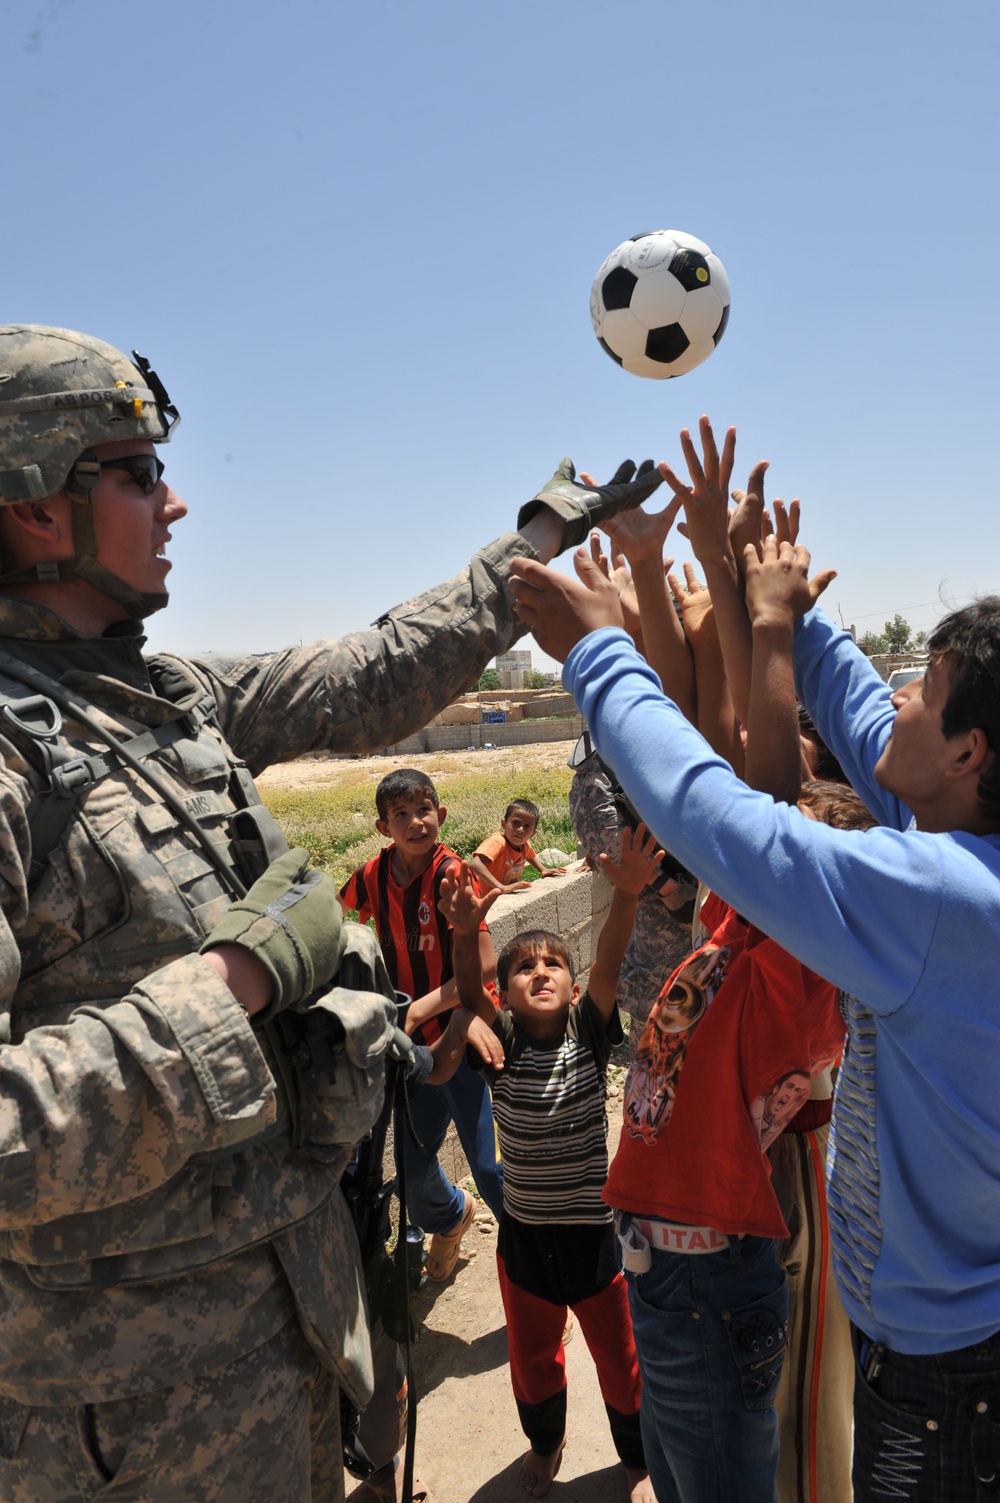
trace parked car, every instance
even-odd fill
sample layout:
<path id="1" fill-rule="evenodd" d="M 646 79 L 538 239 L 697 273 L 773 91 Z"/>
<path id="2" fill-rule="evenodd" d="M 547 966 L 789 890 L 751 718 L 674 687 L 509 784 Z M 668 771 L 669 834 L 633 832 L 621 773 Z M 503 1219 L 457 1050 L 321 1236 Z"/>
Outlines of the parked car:
<path id="1" fill-rule="evenodd" d="M 926 671 L 926 665 L 906 665 L 892 671 L 888 677 L 887 684 L 891 692 L 925 675 Z"/>

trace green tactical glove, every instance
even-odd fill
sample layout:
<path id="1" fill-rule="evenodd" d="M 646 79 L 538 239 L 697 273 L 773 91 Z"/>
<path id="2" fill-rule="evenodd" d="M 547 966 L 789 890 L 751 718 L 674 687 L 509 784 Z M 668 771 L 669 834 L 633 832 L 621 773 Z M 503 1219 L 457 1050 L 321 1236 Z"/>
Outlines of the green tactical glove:
<path id="1" fill-rule="evenodd" d="M 340 961 L 342 913 L 331 876 L 308 866 L 308 853 L 302 848 L 295 848 L 276 858 L 243 898 L 235 902 L 201 947 L 201 953 L 223 944 L 237 943 L 251 951 L 270 973 L 274 987 L 273 999 L 254 1019 L 255 1025 L 270 1021 L 277 1013 L 303 1000 L 332 980 Z"/>
<path id="2" fill-rule="evenodd" d="M 607 484 L 592 489 L 576 481 L 574 463 L 566 457 L 549 481 L 535 497 L 521 508 L 516 521 L 519 529 L 543 506 L 548 507 L 564 521 L 562 550 L 586 542 L 592 528 L 622 511 L 637 507 L 661 484 L 662 478 L 651 460 L 644 460 L 637 470 L 632 461 L 624 461 Z"/>

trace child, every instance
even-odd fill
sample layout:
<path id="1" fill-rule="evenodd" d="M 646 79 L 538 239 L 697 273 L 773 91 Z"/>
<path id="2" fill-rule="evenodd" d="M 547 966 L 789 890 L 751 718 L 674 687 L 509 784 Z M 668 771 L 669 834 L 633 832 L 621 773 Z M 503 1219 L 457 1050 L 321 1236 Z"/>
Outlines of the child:
<path id="1" fill-rule="evenodd" d="M 361 922 L 372 916 L 393 986 L 413 997 L 405 1027 L 432 1045 L 448 1024 L 443 1015 L 457 1004 L 450 929 L 438 907 L 444 874 L 460 860 L 438 837 L 447 813 L 427 775 L 412 769 L 398 769 L 383 778 L 376 789 L 377 832 L 394 842 L 357 870 L 338 894 L 345 909 L 357 909 Z M 430 1234 L 425 1272 L 432 1282 L 446 1282 L 454 1271 L 463 1237 L 476 1216 L 472 1195 L 447 1181 L 436 1159 L 450 1122 L 454 1121 L 478 1190 L 497 1217 L 502 1207 L 501 1170 L 496 1161 L 495 1136 L 489 1093 L 482 1078 L 463 1063 L 446 1085 L 420 1091 L 411 1107 L 419 1148 L 407 1136 L 404 1145 L 411 1222 Z M 496 965 L 492 944 L 484 924 L 478 940 L 484 972 L 491 979 Z M 480 1001 L 481 1016 L 491 1018 L 492 1003 Z"/>
<path id="2" fill-rule="evenodd" d="M 829 1092 L 828 1066 L 839 1056 L 844 1032 L 835 989 L 799 963 L 714 895 L 708 896 L 699 921 L 708 939 L 667 983 L 638 1050 L 644 1067 L 632 1076 L 621 1143 L 610 1172 L 606 1195 L 621 1211 L 636 1337 L 646 1384 L 648 1459 L 660 1497 L 737 1496 L 748 1503 L 850 1497 L 849 1390 L 844 1394 L 839 1362 L 827 1363 L 824 1349 L 838 1313 L 829 1296 L 824 1202 L 805 1184 L 819 1145 L 809 1141 L 829 1104 L 815 1097 Z M 690 540 L 709 580 L 718 618 L 717 634 L 706 594 L 689 573 L 687 591 L 671 576 L 693 644 L 698 723 L 719 730 L 716 749 L 726 757 L 734 747 L 732 712 L 718 697 L 721 659 L 746 731 L 746 781 L 819 821 L 860 831 L 874 822 L 854 793 L 815 782 L 801 788 L 801 755 L 791 659 L 792 624 L 783 608 L 786 565 L 773 540 L 746 564 L 746 605 L 727 538 L 728 477 L 714 492 L 702 475 L 686 501 Z M 765 1150 L 777 1143 L 796 1169 L 795 1249 L 823 1272 L 814 1296 L 791 1305 L 781 1243 L 793 1221 L 778 1196 Z M 701 988 L 704 1001 L 680 1036 L 668 1014 L 684 987 Z M 831 1403 L 819 1409 L 820 1378 L 835 1373 Z M 817 1437 L 820 1413 L 836 1440 Z M 628 551 L 628 534 L 641 520 L 615 532 Z M 660 600 L 645 603 L 667 616 L 661 581 Z M 803 1214 L 811 1220 L 809 1240 L 798 1225 Z M 792 1371 L 781 1374 L 787 1345 Z M 697 1316 L 696 1338 L 684 1317 Z M 782 508 L 777 529 L 790 525 Z M 749 488 L 759 494 L 761 472 Z"/>
<path id="3" fill-rule="evenodd" d="M 529 800 L 518 799 L 508 805 L 503 817 L 501 830 L 481 842 L 469 863 L 482 893 L 496 889 L 505 894 L 527 888 L 530 884 L 520 879 L 526 864 L 531 864 L 542 877 L 565 875 L 566 867 L 546 868 L 540 864 L 530 843 L 539 819 L 539 808 Z"/>
<path id="4" fill-rule="evenodd" d="M 632 1503 L 655 1503 L 643 1456 L 639 1417 L 641 1388 L 623 1279 L 619 1271 L 610 1213 L 600 1196 L 607 1171 L 605 1073 L 612 1046 L 622 1038 L 615 998 L 619 967 L 632 928 L 638 893 L 649 883 L 662 856 L 643 826 L 622 834 L 619 862 L 600 859 L 616 890 L 582 999 L 566 945 L 558 936 L 540 930 L 517 936 L 504 948 L 498 963 L 498 985 L 507 1011 L 497 1013 L 493 1027 L 505 1051 L 502 1071 L 473 1060 L 491 1078 L 505 1177 L 498 1246 L 498 1270 L 507 1323 L 512 1381 L 521 1424 L 532 1445 L 522 1460 L 518 1481 L 532 1497 L 545 1497 L 559 1468 L 565 1443 L 566 1385 L 563 1334 L 567 1307 L 572 1307 L 595 1360 L 616 1450 L 624 1464 Z M 478 1004 L 483 991 L 476 933 L 498 890 L 478 898 L 467 867 L 456 880 L 449 874 L 442 885 L 446 911 L 454 927 L 456 974 L 464 1007 Z M 461 1033 L 466 1013 L 455 1015 L 451 1031 Z"/>

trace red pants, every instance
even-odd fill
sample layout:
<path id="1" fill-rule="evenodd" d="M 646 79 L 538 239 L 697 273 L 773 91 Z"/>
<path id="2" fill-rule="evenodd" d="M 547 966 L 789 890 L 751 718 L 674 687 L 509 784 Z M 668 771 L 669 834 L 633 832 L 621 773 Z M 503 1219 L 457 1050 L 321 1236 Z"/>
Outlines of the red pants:
<path id="1" fill-rule="evenodd" d="M 641 1384 L 624 1280 L 617 1268 L 612 1228 L 585 1225 L 533 1226 L 503 1214 L 497 1264 L 507 1325 L 512 1385 L 523 1429 L 537 1455 L 548 1455 L 558 1448 L 565 1436 L 566 1372 L 562 1339 L 567 1307 L 572 1307 L 594 1361 L 617 1452 L 627 1468 L 644 1468 L 639 1423 Z"/>

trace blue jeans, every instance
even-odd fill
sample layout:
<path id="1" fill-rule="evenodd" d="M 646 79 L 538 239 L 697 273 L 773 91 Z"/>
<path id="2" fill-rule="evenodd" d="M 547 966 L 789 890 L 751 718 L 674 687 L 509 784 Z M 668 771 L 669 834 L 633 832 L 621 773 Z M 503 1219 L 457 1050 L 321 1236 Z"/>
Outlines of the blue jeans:
<path id="1" fill-rule="evenodd" d="M 856 1503 L 882 1503 L 890 1497 L 913 1503 L 996 1503 L 1000 1498 L 1000 1332 L 973 1346 L 941 1354 L 917 1356 L 900 1354 L 873 1343 L 855 1327 L 851 1327 L 855 1350 L 855 1441 L 853 1483 Z"/>
<path id="2" fill-rule="evenodd" d="M 645 1459 L 659 1503 L 775 1503 L 779 1445 L 775 1402 L 787 1338 L 787 1287 L 775 1240 L 747 1237 L 730 1239 L 728 1248 L 711 1254 L 690 1255 L 652 1249 L 652 1269 L 642 1274 L 625 1272 L 642 1381 L 641 1418 Z"/>
<path id="3" fill-rule="evenodd" d="M 484 1078 L 464 1060 L 450 1081 L 438 1086 L 424 1086 L 411 1100 L 411 1116 L 423 1149 L 417 1150 L 407 1134 L 404 1138 L 408 1220 L 428 1233 L 447 1232 L 462 1218 L 464 1202 L 462 1191 L 450 1183 L 438 1164 L 437 1155 L 453 1120 L 479 1193 L 498 1220 L 502 1207 L 502 1170 L 497 1158 L 491 1098 Z"/>

